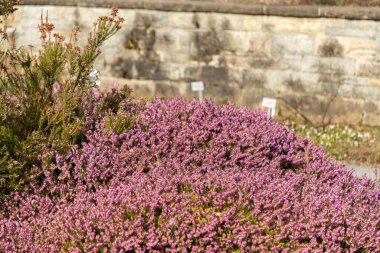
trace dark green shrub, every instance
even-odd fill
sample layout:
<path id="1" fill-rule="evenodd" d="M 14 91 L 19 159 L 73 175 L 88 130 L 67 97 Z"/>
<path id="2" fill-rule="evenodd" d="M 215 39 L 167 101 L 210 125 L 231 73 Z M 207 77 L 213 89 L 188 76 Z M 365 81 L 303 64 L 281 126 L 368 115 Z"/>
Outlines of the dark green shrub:
<path id="1" fill-rule="evenodd" d="M 41 16 L 41 21 L 39 29 L 42 44 L 38 54 L 33 54 L 30 49 L 24 47 L 18 48 L 0 49 L 0 201 L 4 195 L 16 190 L 21 190 L 27 183 L 29 178 L 33 176 L 32 167 L 41 163 L 39 156 L 43 151 L 54 150 L 64 154 L 74 145 L 78 145 L 84 140 L 86 128 L 83 104 L 89 102 L 88 91 L 94 87 L 89 73 L 93 70 L 93 64 L 100 52 L 100 46 L 120 29 L 123 19 L 119 17 L 117 8 L 113 8 L 110 16 L 100 17 L 95 24 L 93 32 L 89 34 L 87 45 L 82 48 L 76 45 L 79 28 L 73 28 L 70 39 L 68 43 L 60 34 L 54 33 L 54 25 L 48 21 L 48 17 Z M 109 106 L 114 106 L 110 110 L 117 111 L 121 99 L 115 97 L 112 101 L 104 101 L 108 106 L 100 105 L 100 111 L 107 111 Z M 6 15 L 14 10 L 12 2 L 7 2 L 1 10 L 1 14 Z M 118 95 L 125 99 L 129 96 L 130 91 L 126 89 Z"/>

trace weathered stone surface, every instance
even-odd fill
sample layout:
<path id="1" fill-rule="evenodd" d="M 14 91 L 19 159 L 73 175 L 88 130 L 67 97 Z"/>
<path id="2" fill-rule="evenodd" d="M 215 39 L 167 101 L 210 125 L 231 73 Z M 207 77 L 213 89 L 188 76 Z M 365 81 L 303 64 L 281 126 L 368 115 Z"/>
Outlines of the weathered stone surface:
<path id="1" fill-rule="evenodd" d="M 253 68 L 260 69 L 267 69 L 272 67 L 275 63 L 275 59 L 274 59 L 270 56 L 267 54 L 263 52 L 251 52 L 250 55 L 249 60 L 250 64 Z"/>
<path id="2" fill-rule="evenodd" d="M 249 50 L 251 46 L 250 40 L 249 39 L 251 34 L 247 32 L 243 31 L 225 31 L 222 33 L 223 37 L 223 49 L 226 50 L 237 53 L 247 53 Z"/>
<path id="3" fill-rule="evenodd" d="M 321 59 L 320 57 L 314 66 L 313 66 L 317 73 L 321 75 L 322 76 L 327 74 L 337 75 L 341 75 L 343 79 L 346 75 L 350 75 L 354 73 L 355 73 L 356 64 L 356 60 L 348 58 L 332 57 L 327 58 L 325 57 L 321 57 Z"/>
<path id="4" fill-rule="evenodd" d="M 178 13 L 170 15 L 169 14 L 167 19 L 168 23 L 168 27 L 170 24 L 170 28 L 188 29 L 192 29 L 195 27 L 194 22 L 194 15 L 193 13 L 189 13 L 181 12 L 183 13 Z"/>
<path id="5" fill-rule="evenodd" d="M 161 97 L 167 98 L 172 97 L 179 97 L 180 95 L 178 88 L 178 85 L 173 84 L 169 82 L 156 82 L 155 85 L 155 95 Z"/>
<path id="6" fill-rule="evenodd" d="M 377 53 L 376 51 L 379 47 L 374 39 L 362 38 L 350 38 L 338 36 L 327 36 L 323 34 L 318 34 L 315 39 L 316 50 L 320 48 L 330 40 L 336 40 L 338 44 L 342 47 L 342 58 L 365 59 L 374 59 L 370 58 Z"/>
<path id="7" fill-rule="evenodd" d="M 119 81 L 128 83 L 135 91 L 136 96 L 188 97 L 193 98 L 197 96 L 190 88 L 190 81 L 201 80 L 205 82 L 205 96 L 217 102 L 232 100 L 238 104 L 253 107 L 260 105 L 263 95 L 279 99 L 280 112 L 292 106 L 317 123 L 321 121 L 325 112 L 325 120 L 348 122 L 361 121 L 366 124 L 380 124 L 371 120 L 377 120 L 380 96 L 380 22 L 361 20 L 366 19 L 380 20 L 380 8 L 323 8 L 315 6 L 301 7 L 294 7 L 230 4 L 202 1 L 195 2 L 164 0 L 116 0 L 111 3 L 122 8 L 120 13 L 127 21 L 122 30 L 108 41 L 94 67 L 101 70 L 103 85 L 111 85 L 115 78 L 107 78 L 112 75 Z M 40 44 L 37 29 L 41 8 L 49 11 L 50 21 L 55 23 L 57 30 L 68 37 L 72 26 L 77 25 L 85 33 L 91 30 L 95 18 L 109 13 L 110 1 L 69 0 L 61 1 L 49 0 L 49 4 L 64 5 L 64 7 L 44 6 L 48 2 L 37 0 L 25 0 L 24 3 L 43 4 L 38 6 L 22 5 L 15 14 L 9 17 L 8 24 L 17 28 L 15 35 L 16 45 L 37 45 L 33 49 L 36 53 Z M 78 44 L 86 44 L 86 38 L 82 35 Z M 332 98 L 333 102 L 326 113 L 326 107 Z M 338 18 L 312 18 L 325 16 Z M 343 15 L 348 19 L 341 19 Z"/>
<path id="8" fill-rule="evenodd" d="M 318 55 L 322 57 L 343 57 L 344 49 L 340 42 L 335 38 L 326 38 L 318 47 Z"/>
<path id="9" fill-rule="evenodd" d="M 314 48 L 314 37 L 312 36 L 300 34 L 277 34 L 277 33 L 273 35 L 272 44 L 272 55 L 281 55 L 285 53 L 298 55 L 302 55 L 313 54 Z"/>
<path id="10" fill-rule="evenodd" d="M 267 54 L 271 54 L 272 44 L 272 34 L 268 33 L 260 32 L 251 32 L 247 34 L 246 40 L 248 40 L 250 44 L 250 46 L 249 51 L 254 52 L 263 52 Z"/>
<path id="11" fill-rule="evenodd" d="M 368 101 L 370 102 L 366 102 L 363 107 L 364 111 L 368 113 L 373 113 L 379 111 L 379 104 L 380 106 L 379 102 L 375 103 L 376 102 Z"/>
<path id="12" fill-rule="evenodd" d="M 377 61 L 357 61 L 356 65 L 355 74 L 359 76 L 364 76 L 368 77 L 379 78 L 380 80 L 380 63 L 377 58 Z"/>
<path id="13" fill-rule="evenodd" d="M 360 124 L 362 120 L 363 106 L 362 102 L 358 100 L 349 100 L 338 98 L 332 100 L 330 105 L 323 108 L 328 111 L 326 111 L 325 122 L 330 122 L 334 123 L 339 122 L 343 122 L 347 124 Z"/>
<path id="14" fill-rule="evenodd" d="M 286 33 L 292 33 L 313 34 L 320 33 L 324 32 L 326 26 L 325 22 L 309 22 L 309 20 L 305 18 L 288 18 L 286 22 L 282 22 L 283 17 L 270 16 L 263 16 L 262 19 L 262 30 L 267 32 Z"/>
<path id="15" fill-rule="evenodd" d="M 342 85 L 339 90 L 339 94 L 346 99 L 349 98 L 357 99 L 365 101 L 376 101 L 380 100 L 380 87 L 364 85 Z"/>
<path id="16" fill-rule="evenodd" d="M 355 76 L 354 73 L 347 73 L 344 78 L 344 85 L 353 86 L 357 85 L 364 86 L 371 86 L 370 82 L 369 81 L 370 79 L 366 77 L 363 77 Z"/>
<path id="17" fill-rule="evenodd" d="M 319 8 L 319 13 L 321 17 L 332 18 L 340 18 L 353 19 L 357 19 L 361 20 L 362 19 L 367 20 L 365 19 L 379 20 L 380 16 L 379 17 L 380 8 L 376 7 L 359 7 L 355 6 L 337 7 L 331 7 L 325 6 Z"/>
<path id="18" fill-rule="evenodd" d="M 248 87 L 240 91 L 236 96 L 236 100 L 239 105 L 243 105 L 247 106 L 252 109 L 256 108 L 261 106 L 261 104 L 263 97 L 275 97 L 276 95 L 274 91 L 272 90 L 265 89 L 256 87 Z"/>
<path id="19" fill-rule="evenodd" d="M 367 30 L 355 28 L 345 27 L 347 28 L 335 27 L 327 27 L 326 30 L 326 34 L 330 36 L 340 36 L 347 37 L 362 38 L 375 39 L 378 35 L 377 31 L 373 30 Z"/>
<path id="20" fill-rule="evenodd" d="M 346 57 L 352 58 L 360 60 L 375 60 L 379 55 L 378 51 L 380 47 L 379 41 L 377 37 L 375 38 L 377 39 L 357 38 L 345 38 L 344 40 L 340 39 L 340 43 L 343 45 L 344 49 L 344 53 Z"/>
<path id="21" fill-rule="evenodd" d="M 380 87 L 380 79 L 368 79 L 368 85 L 373 86 Z"/>
<path id="22" fill-rule="evenodd" d="M 280 6 L 272 5 L 274 6 L 269 6 L 265 9 L 265 13 L 266 15 L 279 16 L 286 16 L 295 17 L 293 16 L 300 17 L 315 17 L 319 16 L 318 9 L 319 8 L 312 8 L 309 6 L 286 6 L 286 8 L 283 7 L 285 6 Z"/>
<path id="23" fill-rule="evenodd" d="M 321 121 L 322 116 L 324 112 L 325 105 L 326 105 L 325 101 L 317 96 L 303 96 L 291 94 L 292 95 L 285 95 L 281 96 L 281 100 L 284 109 L 289 110 L 294 114 L 304 117 L 309 120 L 316 123 Z M 312 111 L 315 116 L 310 117 Z"/>
<path id="24" fill-rule="evenodd" d="M 238 14 L 261 15 L 286 16 L 291 17 L 301 17 L 318 18 L 316 17 L 353 19 L 366 20 L 380 20 L 380 7 L 355 7 L 351 6 L 343 7 L 333 6 L 335 7 L 323 6 L 304 6 L 284 5 L 280 6 L 276 5 L 265 5 L 245 4 L 233 2 L 229 3 L 228 1 L 221 4 L 215 1 L 187 1 L 157 0 L 153 1 L 147 0 L 115 0 L 111 1 L 97 0 L 67 0 L 63 1 L 57 0 L 24 0 L 22 4 L 31 5 L 43 5 L 47 4 L 51 5 L 72 6 L 107 7 L 117 6 L 121 8 L 154 10 L 182 12 L 205 12 L 228 13 Z"/>
<path id="25" fill-rule="evenodd" d="M 378 126 L 380 121 L 380 114 L 378 113 L 364 113 L 361 123 L 365 125 L 374 126 Z"/>
<path id="26" fill-rule="evenodd" d="M 278 58 L 277 67 L 282 70 L 291 70 L 296 73 L 301 72 L 309 72 L 307 73 L 313 72 L 317 72 L 316 69 L 317 64 L 318 66 L 319 60 L 320 58 L 316 56 L 310 55 L 301 55 L 289 54 L 287 53 L 282 55 L 282 56 Z"/>

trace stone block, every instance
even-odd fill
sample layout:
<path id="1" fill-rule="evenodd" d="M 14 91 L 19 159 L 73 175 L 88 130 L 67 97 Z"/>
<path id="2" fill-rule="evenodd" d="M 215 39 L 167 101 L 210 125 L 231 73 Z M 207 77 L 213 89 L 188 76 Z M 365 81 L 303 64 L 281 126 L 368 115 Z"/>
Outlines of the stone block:
<path id="1" fill-rule="evenodd" d="M 208 30 L 210 29 L 209 16 L 207 13 L 192 13 L 191 18 L 192 30 L 196 30 L 203 31 Z"/>
<path id="2" fill-rule="evenodd" d="M 364 113 L 363 118 L 361 123 L 364 125 L 372 126 L 376 126 L 380 125 L 380 114 L 378 113 Z"/>
<path id="3" fill-rule="evenodd" d="M 342 85 L 339 90 L 339 93 L 341 97 L 343 97 L 347 99 L 351 98 L 352 99 L 356 99 L 372 101 L 376 101 L 380 100 L 380 87 L 364 85 Z"/>
<path id="4" fill-rule="evenodd" d="M 264 86 L 265 89 L 272 90 L 280 95 L 285 93 L 288 91 L 288 87 L 286 86 L 285 81 L 288 77 L 292 75 L 293 72 L 289 70 L 275 70 L 271 69 L 273 70 L 267 70 L 265 71 L 266 75 L 266 82 Z"/>
<path id="5" fill-rule="evenodd" d="M 261 104 L 263 97 L 276 97 L 276 93 L 274 91 L 258 87 L 252 86 L 251 87 L 247 87 L 241 90 L 241 92 L 236 95 L 236 98 L 237 104 L 241 105 L 248 106 L 252 109 L 256 108 L 261 106 Z"/>
<path id="6" fill-rule="evenodd" d="M 168 23 L 168 27 L 173 28 L 175 28 L 187 30 L 196 29 L 196 27 L 193 22 L 194 15 L 193 13 L 181 12 L 173 12 L 168 15 L 167 21 Z"/>
<path id="7" fill-rule="evenodd" d="M 370 7 L 347 6 L 321 6 L 320 8 L 319 6 L 319 11 L 320 17 L 333 18 L 347 19 L 362 20 L 373 19 L 378 20 L 379 16 L 378 8 Z"/>
<path id="8" fill-rule="evenodd" d="M 373 113 L 380 112 L 380 102 L 376 101 L 367 101 L 366 103 L 365 101 L 363 108 L 366 114 L 367 113 Z"/>
<path id="9" fill-rule="evenodd" d="M 238 53 L 247 53 L 251 46 L 249 38 L 248 40 L 250 34 L 244 31 L 225 31 L 222 33 L 223 39 L 223 50 L 226 50 Z"/>
<path id="10" fill-rule="evenodd" d="M 357 85 L 364 86 L 371 86 L 370 82 L 369 84 L 369 79 L 366 77 L 362 77 L 354 75 L 354 73 L 347 73 L 344 77 L 344 85 L 349 85 L 353 86 Z"/>
<path id="11" fill-rule="evenodd" d="M 185 78 L 188 80 L 192 81 L 201 80 L 202 68 L 198 66 L 186 66 L 185 71 Z"/>
<path id="12" fill-rule="evenodd" d="M 363 112 L 363 103 L 360 101 L 343 99 L 339 98 L 337 98 L 333 100 L 328 108 L 325 120 L 327 122 L 331 121 L 333 123 L 338 122 L 342 122 L 348 124 L 359 124 L 361 123 L 361 119 Z M 330 97 L 329 99 L 328 97 L 325 102 L 329 102 Z"/>
<path id="13" fill-rule="evenodd" d="M 356 62 L 355 70 L 355 74 L 359 76 L 370 77 L 376 78 L 380 78 L 380 63 L 378 60 L 374 61 L 366 61 L 360 60 Z"/>
<path id="14" fill-rule="evenodd" d="M 236 97 L 236 96 L 239 92 L 237 89 L 230 84 L 222 84 L 215 82 L 206 82 L 205 85 L 205 90 L 204 94 L 205 98 L 210 99 L 211 99 L 217 103 L 225 103 L 229 101 L 235 101 Z"/>
<path id="15" fill-rule="evenodd" d="M 301 72 L 295 72 L 291 73 L 282 80 L 282 86 L 286 87 L 286 92 L 290 93 L 291 92 L 299 94 L 306 94 L 308 93 L 313 94 L 317 94 L 318 90 L 318 86 L 317 82 L 318 78 L 317 74 L 313 73 Z"/>
<path id="16" fill-rule="evenodd" d="M 228 69 L 224 67 L 217 67 L 205 66 L 201 68 L 201 73 L 200 80 L 204 81 L 205 87 L 205 97 L 211 98 L 217 102 L 225 102 L 229 100 L 233 100 L 236 93 L 237 89 L 232 87 L 228 80 Z"/>
<path id="17" fill-rule="evenodd" d="M 179 29 L 175 28 L 171 29 L 172 28 L 161 28 L 155 30 L 156 34 L 156 43 L 155 47 L 161 49 L 169 51 L 182 51 L 183 54 L 189 50 L 189 46 L 192 41 L 192 32 L 188 30 Z"/>
<path id="18" fill-rule="evenodd" d="M 338 36 L 347 37 L 366 38 L 370 39 L 374 39 L 378 36 L 378 32 L 374 30 L 370 30 L 354 28 L 346 27 L 345 28 L 339 27 L 327 27 L 326 30 L 326 35 L 331 36 L 337 37 Z"/>
<path id="19" fill-rule="evenodd" d="M 266 9 L 266 14 L 269 15 L 276 16 L 280 16 L 301 17 L 299 18 L 306 17 L 318 17 L 318 8 L 311 6 L 303 5 L 305 6 L 299 5 L 290 5 L 286 6 L 276 5 L 268 5 Z"/>
<path id="20" fill-rule="evenodd" d="M 347 38 L 343 39 L 337 38 L 341 44 L 342 44 L 345 49 L 345 53 L 349 55 L 351 53 L 356 51 L 357 50 L 375 50 L 377 45 L 376 44 L 376 40 L 365 38 Z"/>
<path id="21" fill-rule="evenodd" d="M 316 67 L 319 61 L 319 58 L 315 56 L 311 55 L 303 55 L 305 56 L 286 53 L 285 53 L 279 58 L 278 58 L 276 66 L 281 70 L 291 70 L 295 72 L 299 71 L 306 72 L 316 72 Z"/>
<path id="22" fill-rule="evenodd" d="M 333 76 L 337 78 L 340 77 L 344 78 L 345 75 L 351 75 L 356 72 L 355 71 L 356 65 L 356 61 L 355 59 L 343 58 L 336 58 L 330 57 L 332 58 L 319 58 L 315 65 L 313 67 L 316 71 L 321 77 L 321 79 L 323 79 L 322 77 L 328 75 Z"/>
<path id="23" fill-rule="evenodd" d="M 323 33 L 325 28 L 325 23 L 318 20 L 318 22 L 313 19 L 285 17 L 273 16 L 264 16 L 262 19 L 262 31 L 266 32 L 277 33 L 298 33 L 312 35 Z"/>
<path id="24" fill-rule="evenodd" d="M 351 97 L 365 100 L 379 101 L 380 99 L 380 87 L 370 86 L 362 86 L 356 85 L 358 86 L 354 86 L 353 91 L 353 96 Z"/>
<path id="25" fill-rule="evenodd" d="M 159 50 L 158 49 L 157 54 L 161 56 L 160 57 L 161 61 L 163 64 L 168 63 L 172 63 L 187 64 L 190 60 L 191 62 L 191 57 L 187 52 L 183 53 L 183 51 L 171 51 L 173 52 L 162 50 L 163 51 Z"/>
<path id="26" fill-rule="evenodd" d="M 380 78 L 375 78 L 377 79 L 368 79 L 368 85 L 373 86 L 380 87 Z"/>
<path id="27" fill-rule="evenodd" d="M 245 88 L 250 87 L 256 89 L 263 89 L 267 81 L 267 77 L 265 72 L 252 69 L 243 69 L 241 72 L 241 81 L 237 83 L 239 88 L 244 90 Z"/>
<path id="28" fill-rule="evenodd" d="M 167 78 L 172 81 L 177 81 L 186 79 L 186 68 L 185 64 L 166 63 L 164 63 L 162 67 L 164 70 L 165 68 L 165 73 L 167 73 Z"/>
<path id="29" fill-rule="evenodd" d="M 228 69 L 224 67 L 218 67 L 204 66 L 203 68 L 202 66 L 201 78 L 203 81 L 211 83 L 217 83 L 221 85 L 229 83 L 228 82 Z"/>
<path id="30" fill-rule="evenodd" d="M 368 50 L 353 50 L 349 53 L 346 56 L 360 61 L 377 61 L 375 60 L 379 59 L 379 54 L 374 50 L 366 49 Z"/>
<path id="31" fill-rule="evenodd" d="M 272 55 L 282 55 L 285 53 L 297 55 L 312 55 L 314 52 L 314 36 L 305 35 L 301 34 L 274 34 L 272 41 Z"/>
<path id="32" fill-rule="evenodd" d="M 182 83 L 167 81 L 158 81 L 160 82 L 155 82 L 155 96 L 159 97 L 168 98 L 183 97 L 186 95 L 182 93 L 180 89 Z"/>
<path id="33" fill-rule="evenodd" d="M 355 28 L 355 29 L 368 30 L 380 31 L 380 25 L 378 21 L 370 20 L 351 20 L 345 19 L 346 25 L 344 26 L 348 27 Z"/>
<path id="34" fill-rule="evenodd" d="M 281 101 L 282 108 L 281 106 L 278 110 L 284 110 L 293 112 L 293 114 L 300 116 L 299 113 L 306 115 L 307 119 L 315 123 L 320 123 L 324 110 L 326 102 L 319 96 L 299 95 L 291 93 L 285 93 L 278 96 L 278 100 Z"/>
<path id="35" fill-rule="evenodd" d="M 262 20 L 264 16 L 246 15 L 239 16 L 243 21 L 243 26 L 239 28 L 239 26 L 238 28 L 239 22 L 235 21 L 239 17 L 237 15 L 232 16 L 228 19 L 231 20 L 231 27 L 232 29 L 248 31 L 253 32 L 258 32 L 262 31 Z"/>
<path id="36" fill-rule="evenodd" d="M 139 11 L 136 11 L 134 22 L 134 26 L 142 28 L 153 28 L 151 27 L 158 28 L 164 28 L 169 26 L 170 24 L 168 18 L 171 14 L 167 12 L 158 11 L 152 10 L 143 10 Z"/>
<path id="37" fill-rule="evenodd" d="M 232 53 L 227 52 L 223 52 L 221 56 L 220 54 L 219 61 L 219 65 L 231 68 L 235 67 L 248 68 L 252 68 L 251 63 L 251 55 L 249 54 L 244 54 L 240 55 Z"/>
<path id="38" fill-rule="evenodd" d="M 362 123 L 364 125 L 376 126 L 380 125 L 380 102 L 378 101 L 368 101 L 364 102 L 363 110 L 363 114 Z"/>
<path id="39" fill-rule="evenodd" d="M 278 59 L 275 59 L 271 56 L 263 52 L 250 52 L 249 55 L 249 62 L 252 68 L 259 69 L 268 69 L 273 68 L 277 60 Z"/>
<path id="40" fill-rule="evenodd" d="M 272 34 L 268 33 L 260 32 L 250 32 L 246 34 L 248 35 L 247 36 L 246 40 L 249 40 L 250 44 L 249 51 L 256 52 L 262 52 L 268 54 L 272 53 L 271 52 L 272 42 Z"/>

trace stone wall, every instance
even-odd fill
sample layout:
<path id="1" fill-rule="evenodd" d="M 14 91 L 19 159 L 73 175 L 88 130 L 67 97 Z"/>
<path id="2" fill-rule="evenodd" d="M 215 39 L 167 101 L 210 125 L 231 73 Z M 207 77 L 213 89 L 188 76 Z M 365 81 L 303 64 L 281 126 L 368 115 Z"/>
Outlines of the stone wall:
<path id="1" fill-rule="evenodd" d="M 356 124 L 380 125 L 380 23 L 376 21 L 380 19 L 380 8 L 293 6 L 271 6 L 179 1 L 120 1 L 110 1 L 122 7 L 121 14 L 126 20 L 126 24 L 118 34 L 108 41 L 95 67 L 101 71 L 104 83 L 126 83 L 133 87 L 137 96 L 188 97 L 195 97 L 190 88 L 190 81 L 202 79 L 205 83 L 205 97 L 218 102 L 234 101 L 237 105 L 245 105 L 253 108 L 259 105 L 264 96 L 276 98 L 280 101 L 279 114 L 297 113 L 317 123 L 332 121 Z M 49 11 L 50 20 L 56 25 L 57 29 L 67 35 L 73 25 L 78 25 L 85 34 L 90 30 L 95 17 L 107 14 L 110 3 L 106 1 L 82 1 L 48 1 L 28 0 L 8 21 L 9 26 L 16 27 L 16 45 L 38 44 L 37 26 L 41 9 Z M 43 3 L 51 3 L 62 6 L 48 6 Z"/>

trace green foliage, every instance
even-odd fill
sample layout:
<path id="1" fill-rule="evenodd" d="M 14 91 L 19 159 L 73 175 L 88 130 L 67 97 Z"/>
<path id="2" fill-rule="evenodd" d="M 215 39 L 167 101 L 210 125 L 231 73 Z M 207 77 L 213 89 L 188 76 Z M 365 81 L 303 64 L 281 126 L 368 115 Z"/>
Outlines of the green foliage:
<path id="1" fill-rule="evenodd" d="M 9 14 L 14 12 L 16 10 L 15 5 L 19 4 L 19 0 L 2 0 L 0 3 L 0 16 L 5 16 Z"/>
<path id="2" fill-rule="evenodd" d="M 301 135 L 312 141 L 316 144 L 323 147 L 326 152 L 332 157 L 338 160 L 344 160 L 347 158 L 345 153 L 343 147 L 354 147 L 356 150 L 361 143 L 369 143 L 374 140 L 373 134 L 369 131 L 354 129 L 348 126 L 342 127 L 337 126 L 332 124 L 325 126 L 317 127 L 309 125 L 297 124 L 293 122 L 286 122 L 284 123 L 296 132 L 296 133 Z"/>
<path id="3" fill-rule="evenodd" d="M 46 15 L 45 19 L 41 14 L 41 23 L 38 25 L 42 44 L 38 53 L 34 54 L 31 49 L 25 47 L 4 49 L 0 47 L 0 200 L 7 194 L 15 190 L 22 190 L 23 185 L 27 184 L 28 178 L 35 176 L 32 171 L 33 165 L 39 165 L 41 162 L 38 156 L 45 151 L 52 149 L 64 154 L 74 145 L 80 144 L 85 139 L 85 115 L 83 107 L 84 99 L 90 99 L 86 95 L 93 85 L 89 76 L 95 60 L 100 53 L 100 46 L 120 29 L 123 19 L 119 17 L 117 8 L 113 8 L 110 16 L 100 17 L 95 24 L 93 30 L 89 35 L 87 44 L 82 48 L 76 45 L 79 28 L 73 28 L 70 38 L 68 42 L 59 34 L 53 33 L 54 25 L 50 23 Z M 110 105 L 112 110 L 116 112 L 121 101 L 130 95 L 130 90 L 124 90 L 118 97 L 106 99 L 100 110 L 105 112 Z M 119 132 L 130 123 L 117 119 L 113 123 L 114 130 Z M 1 14 L 7 14 L 14 10 L 12 2 L 8 2 L 0 8 Z"/>
<path id="4" fill-rule="evenodd" d="M 15 4 L 16 6 L 19 2 L 19 0 L 2 0 L 0 3 L 0 24 L 1 24 L 3 20 L 1 18 L 2 15 L 4 18 L 4 20 L 7 16 L 15 11 L 16 11 Z M 7 35 L 4 27 L 0 27 L 0 38 L 5 39 L 7 38 Z M 1 59 L 1 53 L 0 55 L 0 61 Z"/>

